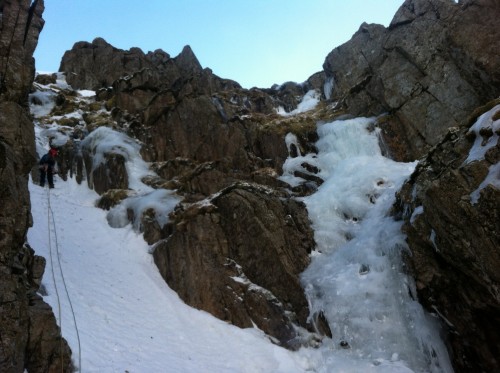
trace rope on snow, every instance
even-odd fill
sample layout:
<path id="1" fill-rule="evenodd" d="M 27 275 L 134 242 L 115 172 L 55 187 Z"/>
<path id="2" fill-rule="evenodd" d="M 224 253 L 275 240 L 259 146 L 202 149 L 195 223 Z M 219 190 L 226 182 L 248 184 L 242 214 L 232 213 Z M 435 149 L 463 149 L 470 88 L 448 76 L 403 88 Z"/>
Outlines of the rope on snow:
<path id="1" fill-rule="evenodd" d="M 50 200 L 50 189 L 47 189 L 47 198 L 48 202 L 47 217 L 47 227 L 48 235 L 49 253 L 51 264 L 52 277 L 56 294 L 58 307 L 58 314 L 61 332 L 60 344 L 61 364 L 61 371 L 63 371 L 64 364 L 63 363 L 63 353 L 62 330 L 61 304 L 55 276 L 53 254 L 51 236 L 51 222 L 53 229 L 57 261 L 58 262 L 59 270 L 63 285 L 70 307 L 74 323 L 77 338 L 78 346 L 79 366 L 79 370 L 82 371 L 81 358 L 81 346 L 79 332 L 77 325 L 76 318 L 71 299 L 67 287 L 60 259 L 60 253 L 57 235 L 56 224 Z"/>

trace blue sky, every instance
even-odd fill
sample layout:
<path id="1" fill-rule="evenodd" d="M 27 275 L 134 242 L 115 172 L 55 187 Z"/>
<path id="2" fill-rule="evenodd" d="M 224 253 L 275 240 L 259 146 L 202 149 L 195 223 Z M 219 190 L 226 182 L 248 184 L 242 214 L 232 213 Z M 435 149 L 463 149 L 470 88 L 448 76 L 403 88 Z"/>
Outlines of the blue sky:
<path id="1" fill-rule="evenodd" d="M 404 0 L 189 0 L 156 0 L 134 1 L 112 0 L 46 0 L 44 16 L 46 21 L 35 55 L 37 71 L 57 71 L 63 54 L 78 41 L 91 41 L 97 37 L 102 37 L 108 42 L 119 49 L 141 48 L 144 52 L 162 49 L 174 58 L 185 45 L 190 45 L 202 66 L 210 68 L 221 77 L 235 80 L 247 89 L 254 86 L 265 88 L 288 81 L 303 82 L 311 75 L 320 70 L 327 54 L 334 48 L 349 40 L 363 22 L 387 25 Z"/>

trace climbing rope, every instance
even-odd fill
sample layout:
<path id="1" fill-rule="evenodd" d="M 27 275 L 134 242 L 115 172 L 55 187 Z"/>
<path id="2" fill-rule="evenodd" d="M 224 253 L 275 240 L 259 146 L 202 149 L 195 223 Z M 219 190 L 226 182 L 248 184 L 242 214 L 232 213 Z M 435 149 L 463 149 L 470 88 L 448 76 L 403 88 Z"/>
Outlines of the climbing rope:
<path id="1" fill-rule="evenodd" d="M 62 326 L 61 307 L 60 298 L 56 280 L 55 278 L 54 263 L 52 252 L 51 234 L 50 217 L 50 210 L 51 212 L 50 203 L 50 194 L 47 188 L 47 198 L 48 202 L 47 215 L 47 226 L 48 238 L 49 254 L 51 265 L 51 272 L 57 300 L 58 308 L 58 317 L 61 331 L 60 344 L 61 366 L 61 371 L 63 372 L 64 363 L 63 362 L 63 354 L 62 331 Z"/>
<path id="2" fill-rule="evenodd" d="M 54 284 L 58 306 L 58 311 L 61 333 L 60 345 L 61 353 L 61 371 L 63 371 L 64 364 L 63 363 L 63 354 L 62 331 L 61 304 L 55 276 L 51 237 L 51 222 L 52 224 L 55 244 L 56 254 L 59 270 L 63 285 L 70 307 L 74 323 L 78 345 L 79 367 L 80 372 L 82 371 L 81 358 L 81 346 L 79 332 L 77 325 L 76 317 L 63 272 L 60 255 L 55 219 L 53 210 L 51 206 L 50 195 L 50 189 L 47 189 L 47 194 L 48 206 L 47 210 L 48 232 L 49 237 L 48 241 L 49 245 L 49 253 L 51 264 L 52 277 Z"/>

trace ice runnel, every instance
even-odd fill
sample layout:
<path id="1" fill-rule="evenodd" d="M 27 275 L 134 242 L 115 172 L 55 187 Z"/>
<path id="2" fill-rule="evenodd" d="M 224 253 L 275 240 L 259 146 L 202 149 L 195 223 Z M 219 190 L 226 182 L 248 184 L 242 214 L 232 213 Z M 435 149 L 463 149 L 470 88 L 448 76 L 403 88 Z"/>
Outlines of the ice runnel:
<path id="1" fill-rule="evenodd" d="M 396 192 L 414 169 L 416 163 L 398 163 L 381 155 L 377 130 L 374 126 L 374 119 L 358 118 L 349 120 L 326 123 L 318 127 L 319 140 L 316 144 L 319 151 L 317 157 L 304 155 L 308 162 L 316 162 L 316 166 L 321 170 L 320 175 L 325 181 L 313 195 L 304 198 L 315 233 L 317 246 L 310 265 L 302 275 L 302 281 L 311 306 L 311 316 L 323 310 L 333 335 L 333 340 L 323 344 L 324 368 L 327 371 L 346 358 L 361 369 L 374 368 L 378 371 L 401 372 L 453 372 L 446 350 L 439 334 L 439 329 L 436 320 L 425 312 L 416 299 L 416 293 L 412 279 L 405 274 L 401 257 L 402 251 L 407 249 L 400 225 L 389 214 Z M 301 159 L 294 159 L 293 163 L 285 164 L 285 170 L 292 173 L 294 164 L 300 164 Z"/>

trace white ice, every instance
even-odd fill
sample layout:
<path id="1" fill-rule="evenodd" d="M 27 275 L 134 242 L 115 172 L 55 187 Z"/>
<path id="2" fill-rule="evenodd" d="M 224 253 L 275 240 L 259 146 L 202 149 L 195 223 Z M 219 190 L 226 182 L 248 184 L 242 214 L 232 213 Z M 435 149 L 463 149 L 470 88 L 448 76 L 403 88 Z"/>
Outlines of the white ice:
<path id="1" fill-rule="evenodd" d="M 486 152 L 497 144 L 499 137 L 498 133 L 500 130 L 500 118 L 494 120 L 494 115 L 500 113 L 500 105 L 497 105 L 481 115 L 471 127 L 470 126 L 469 133 L 475 133 L 475 141 L 469 153 L 469 157 L 465 160 L 465 164 L 470 162 L 484 159 Z M 480 133 L 481 129 L 485 130 L 488 129 L 492 131 L 492 134 L 486 141 Z"/>
<path id="2" fill-rule="evenodd" d="M 323 91 L 326 99 L 329 100 L 330 100 L 331 96 L 332 93 L 334 88 L 335 82 L 333 77 L 330 77 L 326 79 L 326 80 L 323 87 Z"/>
<path id="3" fill-rule="evenodd" d="M 290 112 L 286 112 L 282 106 L 277 109 L 277 113 L 282 116 L 291 116 L 309 111 L 316 107 L 320 100 L 320 93 L 315 90 L 309 90 L 304 96 L 301 101 L 298 105 L 297 108 Z"/>
<path id="4" fill-rule="evenodd" d="M 324 343 L 320 349 L 329 363 L 325 363 L 325 372 L 334 371 L 337 359 L 349 358 L 353 364 L 398 363 L 398 367 L 392 366 L 393 371 L 436 372 L 452 372 L 446 350 L 440 338 L 437 324 L 414 299 L 416 295 L 412 279 L 404 274 L 401 252 L 407 249 L 400 225 L 388 213 L 395 199 L 395 193 L 414 169 L 416 163 L 397 163 L 381 155 L 378 134 L 373 128 L 374 119 L 358 118 L 345 121 L 337 121 L 318 126 L 319 141 L 315 144 L 319 150 L 317 157 L 305 156 L 293 160 L 294 166 L 308 161 L 322 170 L 319 174 L 325 181 L 313 195 L 304 198 L 315 233 L 317 249 L 312 258 L 312 262 L 301 278 L 311 305 L 311 313 L 324 312 L 333 334 L 333 341 Z M 347 342 L 350 348 L 344 349 L 339 346 L 342 341 Z M 286 164 L 287 172 L 293 172 L 293 166 Z"/>

